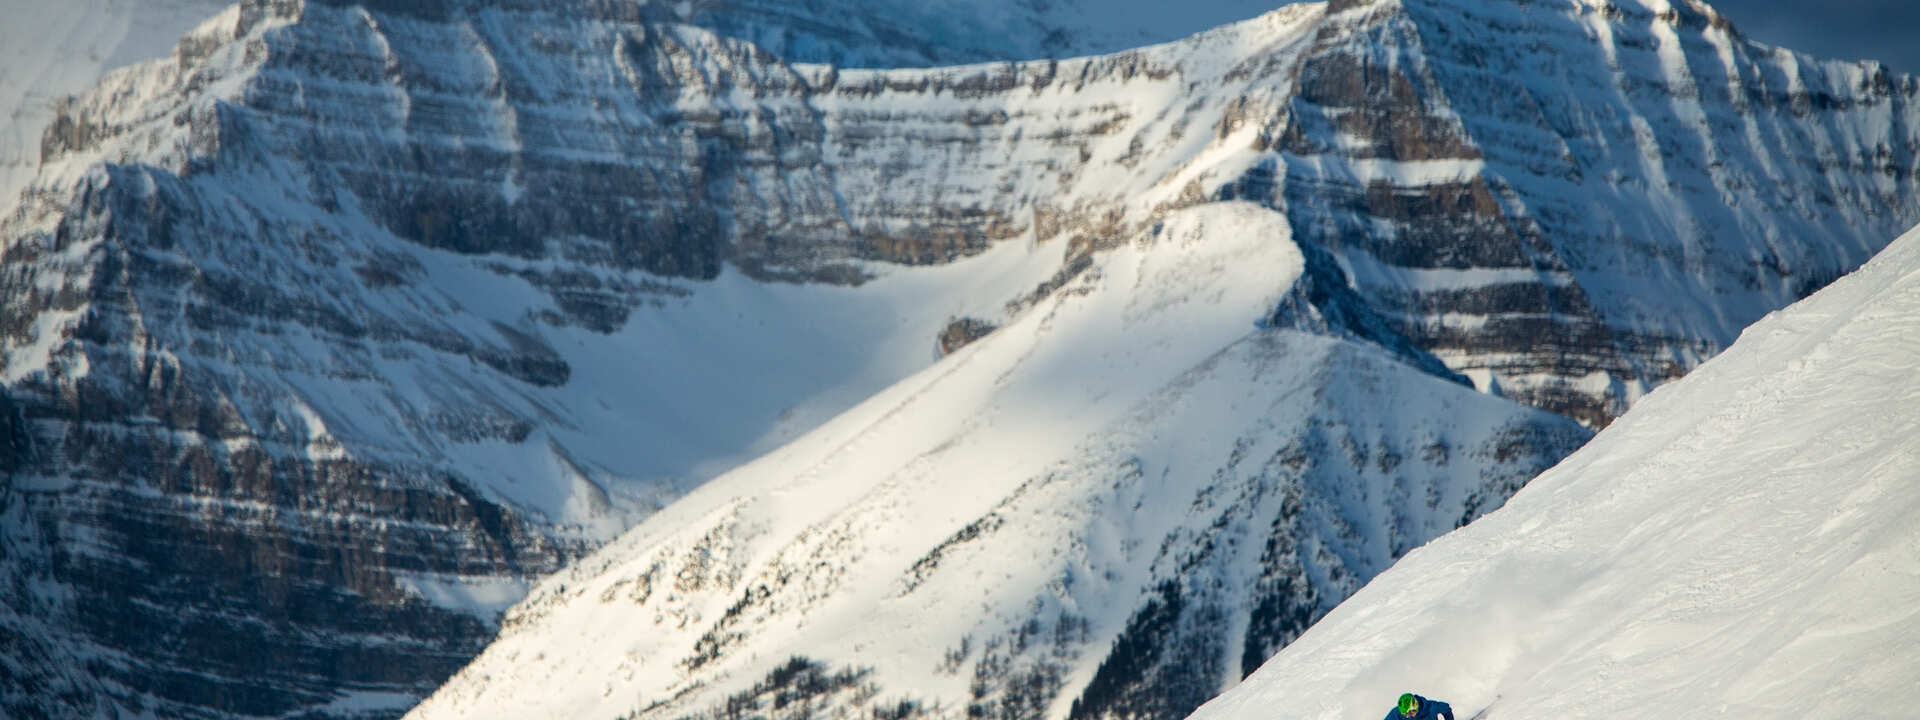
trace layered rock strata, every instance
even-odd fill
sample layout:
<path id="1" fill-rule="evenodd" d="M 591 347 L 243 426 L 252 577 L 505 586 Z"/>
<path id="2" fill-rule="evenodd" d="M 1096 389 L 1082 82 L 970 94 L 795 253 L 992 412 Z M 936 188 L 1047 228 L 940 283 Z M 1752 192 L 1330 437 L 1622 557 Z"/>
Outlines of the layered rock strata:
<path id="1" fill-rule="evenodd" d="M 1421 368 L 1597 426 L 1732 340 L 1742 325 L 1851 269 L 1913 220 L 1913 80 L 1750 45 L 1698 3 L 1385 0 L 1298 6 L 1169 45 L 1085 59 L 882 72 L 790 63 L 764 49 L 608 3 L 342 3 L 248 0 L 187 36 L 170 59 L 121 71 L 61 107 L 42 144 L 42 173 L 0 228 L 0 373 L 8 406 L 4 500 L 7 619 L 0 697 L 20 717 L 99 707 L 177 716 L 396 714 L 476 652 L 526 585 L 724 469 L 773 448 L 926 365 L 955 317 L 1001 326 L 1077 283 L 1100 255 L 1141 240 L 1179 209 L 1237 199 L 1282 212 L 1312 269 L 1293 310 L 1256 313 L 1281 326 L 1363 340 Z"/>

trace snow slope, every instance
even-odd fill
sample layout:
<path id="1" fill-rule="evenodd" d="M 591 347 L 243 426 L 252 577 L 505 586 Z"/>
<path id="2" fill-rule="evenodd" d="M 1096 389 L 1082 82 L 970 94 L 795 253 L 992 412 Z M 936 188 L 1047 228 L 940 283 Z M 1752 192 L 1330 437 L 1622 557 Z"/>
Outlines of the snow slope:
<path id="1" fill-rule="evenodd" d="M 1584 434 L 1492 399 L 1442 401 L 1461 390 L 1398 366 L 1350 334 L 1476 377 L 1483 388 L 1597 425 L 1729 341 L 1739 326 L 1854 267 L 1915 216 L 1916 81 L 1741 43 L 1691 3 L 1409 0 L 1297 5 L 1170 44 L 1075 60 L 883 71 L 800 64 L 686 24 L 637 21 L 628 3 L 489 0 L 353 3 L 247 0 L 196 31 L 171 58 L 114 73 L 60 111 L 28 203 L 0 224 L 0 407 L 0 530 L 22 550 L 0 559 L 0 599 L 90 668 L 64 696 L 164 717 L 396 711 L 472 658 L 524 587 L 710 477 L 780 446 L 934 362 L 950 331 L 1019 322 L 1115 249 L 1161 234 L 1170 215 L 1215 202 L 1251 202 L 1286 220 L 1315 288 L 1292 316 L 1248 304 L 1230 308 L 1240 330 L 1268 317 L 1270 346 L 1235 345 L 1210 388 L 1235 399 L 1259 376 L 1262 399 L 1221 420 L 1194 409 L 1155 432 L 1209 449 L 1214 458 L 1075 445 L 1120 420 L 1092 420 L 1034 457 L 1079 458 L 1141 483 L 1157 462 L 1189 482 L 1232 470 L 1199 513 L 1127 536 L 1141 554 L 1114 561 L 1116 595 L 1045 606 L 1073 661 L 1027 656 L 1014 664 L 1046 693 L 986 684 L 981 704 L 1105 686 L 1174 719 L 1251 667 L 1404 550 L 1488 507 Z M 730 651 L 725 582 L 682 604 L 703 609 L 689 643 L 736 687 L 788 652 L 775 639 Z M 1026 627 L 1001 603 L 970 619 L 977 642 L 936 695 L 998 672 Z M 1097 415 L 1175 386 L 1157 368 L 1117 389 L 1032 382 Z M 1151 668 L 1099 662 L 1115 637 L 1168 650 Z M 1147 638 L 1161 617 L 1204 646 Z M 1300 375 L 1265 373 L 1279 358 L 1301 357 Z M 1107 362 L 1062 346 L 1061 366 Z M 948 540 L 988 514 L 944 520 Z M 1487 414 L 1434 420 L 1468 402 Z M 1034 575 L 1091 582 L 1056 565 Z M 26 708 L 50 685 L 22 682 Z"/>
<path id="2" fill-rule="evenodd" d="M 1194 720 L 1266 717 L 1377 718 L 1398 693 L 1409 690 L 1447 700 L 1467 714 L 1492 704 L 1486 718 L 1617 717 L 1863 718 L 1896 716 L 1920 700 L 1920 438 L 1920 230 L 1907 235 L 1854 275 L 1748 329 L 1734 346 L 1684 379 L 1653 393 L 1576 455 L 1534 481 L 1498 512 L 1410 554 L 1234 690 L 1194 714 Z"/>
<path id="3" fill-rule="evenodd" d="M 1154 717 L 1188 709 L 1239 678 L 1244 647 L 1261 638 L 1256 600 L 1275 583 L 1294 589 L 1279 599 L 1313 615 L 1404 551 L 1472 517 L 1586 435 L 1573 422 L 1424 374 L 1375 347 L 1267 323 L 1292 292 L 1305 267 L 1282 216 L 1255 204 L 1219 203 L 1174 213 L 1159 232 L 1106 254 L 1086 276 L 1003 329 L 763 458 L 711 482 L 540 587 L 508 616 L 501 639 L 413 714 L 415 718 L 675 716 L 718 708 L 800 655 L 831 668 L 869 669 L 867 700 L 819 695 L 806 701 L 822 713 L 866 712 L 883 691 L 933 715 L 967 706 L 1022 717 L 1093 708 L 1115 643 L 1158 644 L 1137 629 L 1140 617 L 1167 616 L 1185 637 L 1158 650 L 1188 666 L 1154 668 L 1168 683 L 1118 677 L 1104 682 L 1138 692 Z M 1191 617 L 1171 605 L 1204 609 Z"/>
<path id="4" fill-rule="evenodd" d="M 56 100 L 87 89 L 109 70 L 170 53 L 181 34 L 230 4 L 224 0 L 0 0 L 0 63 L 0 218 L 10 214 L 21 188 L 32 180 L 39 164 L 41 132 L 52 118 Z"/>

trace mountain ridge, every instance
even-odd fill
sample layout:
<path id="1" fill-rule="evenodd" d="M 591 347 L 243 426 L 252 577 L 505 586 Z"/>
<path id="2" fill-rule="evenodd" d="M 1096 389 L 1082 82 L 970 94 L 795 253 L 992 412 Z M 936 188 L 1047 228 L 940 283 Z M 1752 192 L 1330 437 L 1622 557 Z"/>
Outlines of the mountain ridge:
<path id="1" fill-rule="evenodd" d="M 1205 720 L 1283 707 L 1303 717 L 1348 717 L 1389 707 L 1398 693 L 1412 690 L 1499 718 L 1575 713 L 1601 706 L 1647 715 L 1730 714 L 1852 719 L 1914 700 L 1913 660 L 1903 652 L 1920 634 L 1911 606 L 1920 584 L 1900 561 L 1920 542 L 1910 522 L 1915 446 L 1914 306 L 1920 297 L 1920 232 L 1908 232 L 1861 270 L 1751 326 L 1734 346 L 1683 380 L 1659 389 L 1584 448 L 1531 483 L 1500 510 L 1411 554 L 1248 679 L 1193 716 Z"/>
<path id="2" fill-rule="evenodd" d="M 1133 711 L 1163 717 L 1199 703 L 1234 669 L 1208 662 L 1212 648 L 1245 643 L 1255 659 L 1326 607 L 1315 596 L 1374 573 L 1402 551 L 1483 511 L 1587 436 L 1576 424 L 1417 372 L 1378 347 L 1255 322 L 1306 264 L 1275 213 L 1252 204 L 1221 203 L 1175 213 L 1156 236 L 1117 249 L 1036 310 L 789 446 L 708 484 L 620 540 L 547 581 L 509 615 L 494 649 L 442 689 L 416 716 L 678 716 L 722 713 L 732 694 L 794 670 L 782 647 L 835 670 L 862 657 L 869 689 L 845 698 L 804 699 L 811 713 L 861 713 L 904 697 L 922 713 L 981 712 L 1026 717 L 1079 696 L 1088 718 Z M 1300 618 L 1278 609 L 1254 631 L 1238 602 L 1267 574 L 1271 601 L 1299 608 Z M 1124 673 L 1102 649 L 1130 641 L 1169 659 Z M 1405 421 L 1369 418 L 1370 408 L 1398 402 Z M 1144 628 L 1168 622 L 1183 628 L 1176 643 Z M 1138 593 L 1157 598 L 1162 610 L 1135 611 Z M 1079 694 L 1091 675 L 1113 690 Z"/>
<path id="3" fill-rule="evenodd" d="M 1166 46 L 1075 60 L 892 71 L 801 65 L 698 28 L 628 19 L 611 6 L 442 3 L 446 23 L 363 5 L 245 2 L 190 35 L 171 59 L 111 74 L 97 91 L 65 102 L 44 142 L 48 162 L 5 229 L 4 378 L 22 440 L 7 449 L 7 574 L 48 590 L 10 596 L 29 625 L 98 676 L 68 692 L 81 705 L 205 717 L 313 712 L 391 716 L 480 650 L 496 615 L 531 583 L 722 471 L 778 448 L 961 346 L 1094 279 L 1082 275 L 1193 207 L 1238 200 L 1281 213 L 1311 272 L 1280 307 L 1244 307 L 1241 321 L 1373 343 L 1421 369 L 1601 426 L 1635 397 L 1731 341 L 1731 329 L 1858 263 L 1915 208 L 1881 203 L 1912 185 L 1911 80 L 1762 53 L 1682 14 L 1483 10 L 1437 1 L 1291 8 Z M 1560 72 L 1585 91 L 1553 103 L 1526 81 L 1485 98 L 1463 90 L 1484 78 L 1429 58 L 1436 48 Z M 1700 118 L 1771 132 L 1688 147 L 1702 160 L 1658 176 L 1647 157 Z M 1665 51 L 1734 59 L 1723 103 L 1713 83 L 1676 84 Z M 1615 63 L 1553 63 L 1501 34 L 1548 32 L 1558 50 L 1617 55 Z M 1739 201 L 1730 219 L 1669 233 L 1669 210 L 1703 208 L 1704 197 Z M 1691 299 L 1675 313 L 1649 313 L 1636 294 Z M 248 617 L 220 648 L 187 641 Z M 1596 18 L 1625 24 L 1602 44 L 1588 35 Z M 1774 185 L 1809 185 L 1822 188 L 1778 204 Z"/>

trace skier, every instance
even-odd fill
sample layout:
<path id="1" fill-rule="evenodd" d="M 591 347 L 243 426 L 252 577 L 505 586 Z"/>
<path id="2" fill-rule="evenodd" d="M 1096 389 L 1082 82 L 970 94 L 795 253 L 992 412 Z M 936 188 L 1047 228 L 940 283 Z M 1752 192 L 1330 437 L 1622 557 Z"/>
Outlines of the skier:
<path id="1" fill-rule="evenodd" d="M 1388 713 L 1385 720 L 1459 720 L 1448 703 L 1428 699 L 1411 693 L 1406 693 L 1400 696 L 1395 710 Z"/>

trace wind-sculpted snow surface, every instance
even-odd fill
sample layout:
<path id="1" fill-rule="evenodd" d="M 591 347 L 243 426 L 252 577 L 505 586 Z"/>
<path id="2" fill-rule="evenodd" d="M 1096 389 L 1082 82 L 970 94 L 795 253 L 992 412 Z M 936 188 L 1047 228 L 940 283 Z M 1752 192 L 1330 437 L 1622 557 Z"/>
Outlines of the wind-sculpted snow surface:
<path id="1" fill-rule="evenodd" d="M 1739 326 L 1852 268 L 1914 218 L 1912 80 L 1748 45 L 1696 5 L 1408 0 L 1298 5 L 1165 45 L 1089 58 L 916 70 L 857 70 L 809 64 L 684 23 L 669 4 L 447 0 L 426 3 L 247 0 L 191 32 L 168 59 L 113 72 L 94 90 L 61 103 L 41 140 L 41 172 L 0 226 L 0 464 L 5 464 L 3 621 L 27 629 L 0 643 L 0 700 L 11 714 L 84 714 L 78 707 L 185 717 L 396 714 L 474 656 L 527 586 L 715 476 L 781 446 L 933 364 L 1098 283 L 1113 254 L 1168 241 L 1174 219 L 1222 202 L 1286 228 L 1301 256 L 1299 278 L 1240 275 L 1219 321 L 1269 340 L 1208 337 L 1243 369 L 1306 356 L 1314 375 L 1261 375 L 1269 387 L 1348 387 L 1366 403 L 1268 405 L 1258 416 L 1227 414 L 1258 446 L 1300 441 L 1300 482 L 1356 487 L 1328 541 L 1259 510 L 1226 522 L 1240 548 L 1273 548 L 1274 565 L 1213 559 L 1122 588 L 1099 607 L 1130 616 L 1043 617 L 1073 647 L 1083 617 L 1163 660 L 1091 668 L 1081 714 L 1177 715 L 1279 645 L 1395 554 L 1491 506 L 1580 435 L 1542 416 L 1504 442 L 1513 405 L 1468 428 L 1442 410 L 1498 398 L 1404 404 L 1392 392 L 1434 397 L 1463 375 L 1490 392 L 1594 426 L 1728 342 Z M 943 683 L 981 671 L 985 701 L 1029 715 L 1070 681 L 1022 669 L 1018 691 L 1003 689 L 1018 631 L 992 655 L 978 636 Z M 1377 507 L 1405 474 L 1436 487 L 1427 519 L 1405 525 Z M 863 693 L 859 670 L 799 663 L 775 679 Z M 1194 623 L 1231 659 L 1211 666 L 1166 643 Z M 1053 444 L 1045 461 L 1117 463 L 1119 450 Z M 712 625 L 698 656 L 742 663 L 730 628 Z M 1343 541 L 1348 547 L 1298 573 L 1278 558 Z M 1490 480 L 1458 459 L 1467 448 L 1494 448 Z M 1263 579 L 1180 586 L 1209 572 L 1254 572 Z M 1105 361 L 1036 343 L 1063 368 Z M 1429 428 L 1460 433 L 1429 452 Z M 1172 392 L 1165 376 L 1129 392 Z M 1135 358 L 1118 339 L 1089 346 Z M 1407 406 L 1441 415 L 1374 415 Z"/>
<path id="2" fill-rule="evenodd" d="M 1492 703 L 1486 720 L 1549 717 L 1789 717 L 1819 720 L 1884 716 L 1919 702 L 1920 582 L 1914 559 L 1920 552 L 1920 492 L 1920 231 L 1899 240 L 1862 270 L 1749 328 L 1734 346 L 1681 381 L 1656 391 L 1574 456 L 1537 479 L 1500 510 L 1405 557 L 1231 692 L 1196 712 L 1195 720 L 1261 717 L 1346 718 L 1378 716 L 1404 690 L 1423 692 L 1468 713 Z"/>
<path id="3" fill-rule="evenodd" d="M 1572 422 L 1421 373 L 1376 347 L 1275 326 L 1262 308 L 1282 307 L 1306 265 L 1280 216 L 1252 204 L 1216 204 L 1171 215 L 1158 233 L 1105 254 L 1076 281 L 1006 327 L 780 449 L 700 489 L 539 588 L 509 614 L 502 637 L 413 717 L 672 717 L 735 712 L 753 686 L 796 671 L 790 656 L 859 674 L 864 691 L 841 696 L 804 688 L 750 710 L 784 718 L 802 705 L 825 716 L 863 716 L 870 712 L 1027 718 L 1068 712 L 1077 717 L 1178 717 L 1219 691 L 1404 551 L 1479 514 L 1587 436 Z"/>

